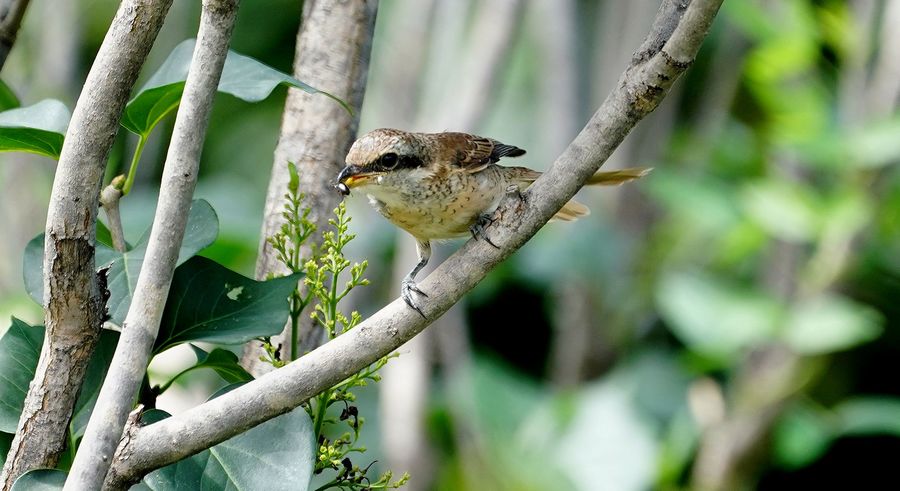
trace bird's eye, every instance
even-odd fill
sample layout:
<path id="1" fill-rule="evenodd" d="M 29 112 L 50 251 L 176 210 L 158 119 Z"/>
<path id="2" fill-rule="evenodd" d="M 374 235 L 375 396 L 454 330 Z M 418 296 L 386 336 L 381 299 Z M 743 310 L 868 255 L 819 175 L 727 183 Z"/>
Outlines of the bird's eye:
<path id="1" fill-rule="evenodd" d="M 383 168 L 387 170 L 391 170 L 395 168 L 399 162 L 398 154 L 394 153 L 387 153 L 381 157 L 381 164 Z"/>

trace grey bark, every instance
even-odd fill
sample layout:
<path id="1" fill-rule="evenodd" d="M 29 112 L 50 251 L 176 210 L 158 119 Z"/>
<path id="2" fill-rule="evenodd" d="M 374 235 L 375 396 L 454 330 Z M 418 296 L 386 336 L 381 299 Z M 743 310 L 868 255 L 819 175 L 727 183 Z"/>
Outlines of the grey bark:
<path id="1" fill-rule="evenodd" d="M 307 0 L 304 5 L 303 19 L 297 36 L 294 74 L 311 85 L 331 93 L 347 102 L 355 110 L 352 116 L 328 98 L 291 89 L 287 99 L 267 193 L 256 272 L 256 277 L 262 279 L 272 273 L 284 274 L 288 273 L 266 240 L 277 232 L 285 222 L 282 215 L 284 198 L 289 179 L 287 162 L 295 162 L 300 178 L 300 190 L 306 197 L 304 203 L 311 208 L 310 220 L 317 225 L 318 231 L 301 250 L 304 257 L 310 257 L 311 245 L 321 243 L 322 232 L 329 228 L 328 221 L 341 198 L 331 185 L 342 167 L 344 157 L 355 138 L 367 79 L 369 58 L 378 0 L 350 1 L 328 0 Z M 322 342 L 322 331 L 308 316 L 301 316 L 300 330 L 300 352 L 314 348 Z M 258 359 L 263 352 L 257 341 L 246 344 L 242 363 L 249 371 L 257 375 L 273 368 Z M 273 344 L 282 344 L 282 353 L 290 354 L 290 328 L 272 340 Z"/>
<path id="2" fill-rule="evenodd" d="M 65 486 L 66 490 L 100 489 L 129 413 L 133 407 L 133 401 L 145 374 L 159 326 L 183 237 L 199 167 L 199 162 L 212 105 L 223 68 L 237 11 L 238 0 L 203 0 L 197 41 L 182 98 L 178 111 L 163 173 L 159 199 L 146 253 L 134 294 L 113 359 Z"/>
<path id="3" fill-rule="evenodd" d="M 88 361 L 95 346 L 104 313 L 103 285 L 94 268 L 95 226 L 101 182 L 108 154 L 119 126 L 121 114 L 139 71 L 167 12 L 171 0 L 126 0 L 121 4 L 94 62 L 72 116 L 55 176 L 47 220 L 44 259 L 44 302 L 46 334 L 35 377 L 30 386 L 18 428 L 0 478 L 0 486 L 7 490 L 17 476 L 34 467 L 54 467 L 65 445 L 66 430 Z"/>
<path id="4" fill-rule="evenodd" d="M 4 65 L 6 60 L 15 42 L 25 12 L 30 0 L 2 0 L 0 3 L 0 70 Z"/>
<path id="5" fill-rule="evenodd" d="M 113 466 L 119 484 L 134 482 L 147 472 L 198 452 L 296 407 L 325 388 L 331 387 L 408 341 L 453 305 L 494 267 L 520 247 L 542 227 L 604 162 L 633 126 L 657 106 L 673 83 L 691 64 L 723 0 L 695 0 L 689 3 L 667 0 L 662 5 L 650 36 L 623 75 L 617 87 L 608 97 L 585 127 L 547 172 L 520 196 L 509 196 L 501 204 L 502 218 L 488 230 L 498 250 L 483 240 L 468 242 L 419 285 L 431 295 L 424 309 L 424 318 L 397 299 L 352 330 L 280 369 L 270 372 L 247 384 L 181 414 L 131 432 L 131 438 L 118 449 Z"/>

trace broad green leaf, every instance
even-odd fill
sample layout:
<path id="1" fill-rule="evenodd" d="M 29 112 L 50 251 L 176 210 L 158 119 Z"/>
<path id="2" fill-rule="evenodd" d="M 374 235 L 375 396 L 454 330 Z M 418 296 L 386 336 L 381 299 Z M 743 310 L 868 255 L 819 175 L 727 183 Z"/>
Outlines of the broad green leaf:
<path id="1" fill-rule="evenodd" d="M 13 433 L 0 432 L 0 462 L 5 462 L 8 452 L 11 446 L 12 441 L 14 437 Z"/>
<path id="2" fill-rule="evenodd" d="M 4 111 L 22 106 L 18 98 L 14 92 L 4 81 L 0 80 L 0 111 Z"/>
<path id="3" fill-rule="evenodd" d="M 98 268 L 109 265 L 108 286 L 110 293 L 107 308 L 112 321 L 120 325 L 125 319 L 137 281 L 148 243 L 150 232 L 149 228 L 134 247 L 123 254 L 98 241 L 96 248 L 95 264 Z M 214 210 L 205 200 L 195 200 L 191 208 L 177 264 L 181 264 L 214 241 L 218 233 L 218 219 Z M 23 267 L 26 291 L 39 304 L 43 304 L 43 287 L 42 274 L 44 237 L 42 233 L 26 246 Z"/>
<path id="4" fill-rule="evenodd" d="M 10 491 L 55 491 L 63 489 L 67 475 L 64 471 L 56 469 L 35 469 L 28 472 L 17 478 Z"/>
<path id="5" fill-rule="evenodd" d="M 0 341 L 0 420 L 0 432 L 14 433 L 23 407 L 29 384 L 34 377 L 43 341 L 45 330 L 43 326 L 31 326 L 13 317 L 12 325 Z M 87 368 L 82 388 L 75 406 L 71 426 L 73 434 L 76 438 L 82 435 L 113 355 L 120 334 L 109 330 L 102 330 L 98 344 Z"/>
<path id="6" fill-rule="evenodd" d="M 198 454 L 151 473 L 134 489 L 161 491 L 188 489 L 202 491 L 234 490 L 307 491 L 312 472 L 315 455 L 315 440 L 311 419 L 301 406 L 290 412 L 275 418 Z"/>
<path id="7" fill-rule="evenodd" d="M 781 307 L 776 301 L 757 292 L 726 283 L 713 278 L 696 274 L 670 273 L 664 277 L 657 287 L 656 295 L 661 315 L 677 337 L 694 351 L 723 361 L 734 355 L 740 350 L 756 343 L 771 339 L 775 332 L 781 315 Z"/>
<path id="8" fill-rule="evenodd" d="M 195 42 L 194 38 L 184 41 L 175 47 L 167 59 L 126 107 L 121 123 L 125 128 L 139 135 L 146 136 L 150 133 L 158 122 L 179 105 L 190 65 Z M 290 76 L 265 65 L 249 57 L 229 51 L 226 60 L 218 90 L 232 95 L 248 102 L 257 102 L 267 98 L 276 87 L 281 84 L 295 87 L 310 93 L 319 93 L 330 97 L 338 102 L 349 111 L 349 107 L 341 100 L 327 93 L 314 88 Z"/>
<path id="9" fill-rule="evenodd" d="M 190 345 L 197 359 L 197 363 L 191 368 L 210 368 L 217 372 L 224 380 L 232 384 L 252 380 L 253 376 L 248 373 L 238 362 L 238 357 L 231 351 L 220 348 L 215 348 L 211 352 L 207 352 L 196 346 Z"/>
<path id="10" fill-rule="evenodd" d="M 836 435 L 834 427 L 822 412 L 808 403 L 795 403 L 784 413 L 776 425 L 773 434 L 773 454 L 776 461 L 783 467 L 789 469 L 798 469 L 806 466 L 815 461 L 826 452 Z"/>
<path id="11" fill-rule="evenodd" d="M 10 152 L 14 151 L 34 153 L 58 159 L 61 151 L 64 137 L 70 116 L 68 108 L 60 102 L 56 100 L 47 99 L 28 107 L 11 109 L 0 112 L 0 152 Z"/>
<path id="12" fill-rule="evenodd" d="M 800 354 L 811 355 L 823 354 L 843 350 L 874 339 L 881 333 L 882 320 L 879 314 L 872 309 L 847 298 L 834 295 L 823 295 L 798 304 L 789 310 L 784 330 L 782 334 L 785 341 L 793 350 Z"/>
<path id="13" fill-rule="evenodd" d="M 119 332 L 103 329 L 99 340 L 86 371 L 82 389 L 76 402 L 70 425 L 70 430 L 73 438 L 78 439 L 83 436 L 87 425 L 114 354 L 119 338 Z"/>
<path id="14" fill-rule="evenodd" d="M 180 372 L 159 389 L 160 393 L 168 389 L 171 384 L 180 377 L 189 372 L 198 369 L 205 368 L 209 368 L 213 370 L 223 379 L 232 384 L 252 380 L 253 376 L 248 373 L 238 362 L 238 357 L 231 351 L 220 348 L 215 348 L 212 352 L 208 352 L 190 343 L 190 345 L 197 359 L 197 363 Z"/>
<path id="15" fill-rule="evenodd" d="M 818 211 L 821 207 L 811 190 L 803 187 L 796 183 L 789 183 L 784 181 L 766 180 L 749 185 L 745 188 L 742 198 L 744 208 L 751 219 L 775 237 L 786 241 L 798 242 L 816 239 L 821 227 L 822 219 Z"/>
<path id="16" fill-rule="evenodd" d="M 239 344 L 258 337 L 274 335 L 282 331 L 289 314 L 288 297 L 297 285 L 299 274 L 261 282 L 245 277 L 226 268 L 209 259 L 198 256 L 189 260 L 176 270 L 170 290 L 154 352 L 158 353 L 170 347 L 184 342 L 201 341 L 225 344 Z"/>
<path id="17" fill-rule="evenodd" d="M 841 435 L 863 435 L 884 434 L 900 437 L 900 398 L 894 397 L 873 397 L 857 397 L 844 402 L 833 408 L 838 420 L 838 430 Z"/>
<path id="18" fill-rule="evenodd" d="M 34 376 L 43 340 L 44 328 L 33 327 L 18 319 L 13 318 L 11 326 L 0 340 L 0 431 L 7 433 L 15 433 L 19 417 L 22 411 L 29 384 Z"/>

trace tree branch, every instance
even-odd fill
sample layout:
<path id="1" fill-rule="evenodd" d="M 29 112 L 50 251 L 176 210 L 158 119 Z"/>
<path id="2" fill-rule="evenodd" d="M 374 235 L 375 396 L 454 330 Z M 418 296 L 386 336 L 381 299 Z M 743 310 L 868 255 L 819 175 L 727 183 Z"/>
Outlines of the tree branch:
<path id="1" fill-rule="evenodd" d="M 109 152 L 118 129 L 121 114 L 140 69 L 161 26 L 171 0 L 125 0 L 121 5 L 100 48 L 73 113 L 56 172 L 47 219 L 43 270 L 46 335 L 35 377 L 30 386 L 16 434 L 0 479 L 0 486 L 6 490 L 19 475 L 35 467 L 53 467 L 65 446 L 66 431 L 87 364 L 98 338 L 104 310 L 103 286 L 95 271 L 94 258 L 95 229 L 101 181 Z"/>
<path id="2" fill-rule="evenodd" d="M 320 244 L 322 235 L 341 197 L 329 185 L 343 166 L 344 158 L 356 135 L 366 84 L 378 0 L 352 1 L 319 0 L 306 2 L 301 26 L 297 36 L 294 75 L 312 85 L 325 90 L 346 101 L 355 112 L 352 116 L 331 99 L 293 89 L 288 94 L 268 188 L 255 277 L 262 279 L 273 273 L 288 273 L 266 239 L 278 232 L 285 221 L 283 214 L 284 195 L 289 180 L 288 161 L 297 164 L 300 180 L 299 189 L 305 196 L 304 205 L 311 208 L 310 220 L 317 225 L 318 230 L 301 249 L 303 257 L 309 258 L 312 244 Z M 299 357 L 302 351 L 312 349 L 321 344 L 321 329 L 307 316 L 302 316 L 299 331 L 300 353 L 291 354 L 291 328 L 271 342 L 284 345 L 282 351 L 289 357 Z M 245 348 L 242 364 L 257 376 L 271 367 L 258 361 L 262 351 L 258 342 L 249 342 Z"/>
<path id="3" fill-rule="evenodd" d="M 213 101 L 224 65 L 239 0 L 204 0 L 197 41 L 183 95 L 178 111 L 163 173 L 159 200 L 144 261 L 116 351 L 64 489 L 99 489 L 110 464 L 109 456 L 113 454 L 122 434 L 122 429 L 144 376 L 156 337 L 185 229 L 192 196 L 196 183 L 200 157 Z"/>
<path id="4" fill-rule="evenodd" d="M 30 0 L 2 0 L 0 3 L 0 70 L 4 65 L 6 60 L 15 42 L 23 18 Z"/>
<path id="5" fill-rule="evenodd" d="M 449 308 L 480 281 L 490 270 L 520 247 L 558 211 L 600 166 L 635 124 L 658 105 L 673 82 L 692 62 L 722 0 L 694 0 L 684 9 L 674 9 L 672 0 L 662 4 L 656 25 L 670 33 L 652 49 L 645 50 L 626 71 L 619 83 L 587 125 L 543 177 L 524 193 L 524 201 L 510 195 L 502 204 L 503 218 L 491 227 L 492 241 L 502 245 L 498 250 L 483 241 L 469 241 L 419 285 L 429 296 L 424 318 L 410 309 L 400 300 L 396 300 L 350 331 L 292 363 L 179 415 L 140 429 L 116 453 L 113 466 L 120 485 L 136 481 L 147 472 L 198 452 L 292 409 L 326 388 L 333 386 L 408 341 Z"/>

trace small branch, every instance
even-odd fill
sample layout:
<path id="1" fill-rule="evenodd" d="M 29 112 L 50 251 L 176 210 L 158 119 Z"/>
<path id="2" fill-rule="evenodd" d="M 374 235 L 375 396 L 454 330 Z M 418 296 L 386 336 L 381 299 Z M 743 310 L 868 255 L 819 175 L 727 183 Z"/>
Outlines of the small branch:
<path id="1" fill-rule="evenodd" d="M 43 270 L 46 336 L 35 377 L 30 386 L 14 440 L 0 478 L 0 487 L 7 490 L 17 477 L 28 470 L 39 467 L 54 467 L 66 444 L 65 437 L 67 428 L 88 361 L 94 349 L 104 313 L 103 286 L 95 271 L 94 258 L 95 229 L 101 180 L 125 104 L 143 63 L 161 26 L 172 0 L 124 0 L 121 5 L 97 54 L 72 116 L 55 175 L 47 219 Z"/>
<path id="2" fill-rule="evenodd" d="M 303 257 L 309 257 L 312 245 L 321 243 L 322 232 L 329 228 L 328 221 L 342 197 L 329 186 L 344 164 L 344 157 L 355 138 L 367 80 L 368 67 L 377 6 L 377 0 L 353 1 L 320 0 L 305 3 L 303 19 L 297 36 L 294 75 L 312 85 L 327 91 L 348 102 L 355 112 L 352 116 L 331 99 L 293 89 L 289 90 L 268 188 L 255 277 L 263 279 L 271 273 L 284 274 L 288 273 L 266 239 L 278 232 L 285 221 L 283 215 L 283 196 L 289 180 L 288 161 L 296 163 L 300 179 L 299 189 L 305 195 L 304 204 L 312 209 L 309 219 L 317 225 L 317 231 L 301 248 Z M 321 331 L 308 316 L 302 316 L 299 328 L 301 352 L 315 348 L 322 342 Z M 258 360 L 263 353 L 258 342 L 251 342 L 246 345 L 242 363 L 254 376 L 272 368 Z M 272 344 L 283 344 L 285 353 L 290 353 L 290 329 L 289 325 L 285 333 L 272 339 Z"/>
<path id="3" fill-rule="evenodd" d="M 123 326 L 121 337 L 81 445 L 73 463 L 65 489 L 100 489 L 116 447 L 120 440 L 126 419 L 133 406 L 133 401 L 143 379 L 156 337 L 185 229 L 191 200 L 196 183 L 200 156 L 212 105 L 227 52 L 237 10 L 238 0 L 204 0 L 197 42 L 177 115 L 163 174 L 158 205 L 149 240 L 146 257 L 139 276 L 134 296 Z"/>
<path id="4" fill-rule="evenodd" d="M 124 183 L 124 176 L 118 176 L 101 191 L 100 200 L 100 204 L 106 214 L 114 249 L 119 252 L 126 252 L 126 244 L 119 209 L 119 203 L 123 193 L 122 187 Z"/>
<path id="5" fill-rule="evenodd" d="M 510 195 L 502 204 L 503 218 L 491 227 L 492 240 L 502 246 L 498 250 L 483 241 L 469 241 L 419 285 L 430 294 L 424 318 L 397 299 L 354 329 L 282 368 L 267 374 L 235 390 L 183 413 L 138 430 L 130 441 L 118 449 L 113 466 L 117 487 L 135 482 L 148 472 L 198 452 L 290 410 L 323 390 L 336 384 L 408 341 L 453 305 L 494 267 L 520 247 L 563 206 L 600 166 L 635 124 L 658 105 L 675 79 L 691 64 L 722 0 L 694 0 L 681 15 L 672 15 L 672 2 L 667 0 L 661 8 L 657 24 L 670 24 L 667 37 L 653 50 L 647 50 L 627 70 L 614 90 L 587 125 L 546 174 L 524 193 L 524 202 Z"/>
<path id="6" fill-rule="evenodd" d="M 23 18 L 30 0 L 2 0 L 0 3 L 0 70 L 4 65 L 6 60 L 15 42 Z"/>

